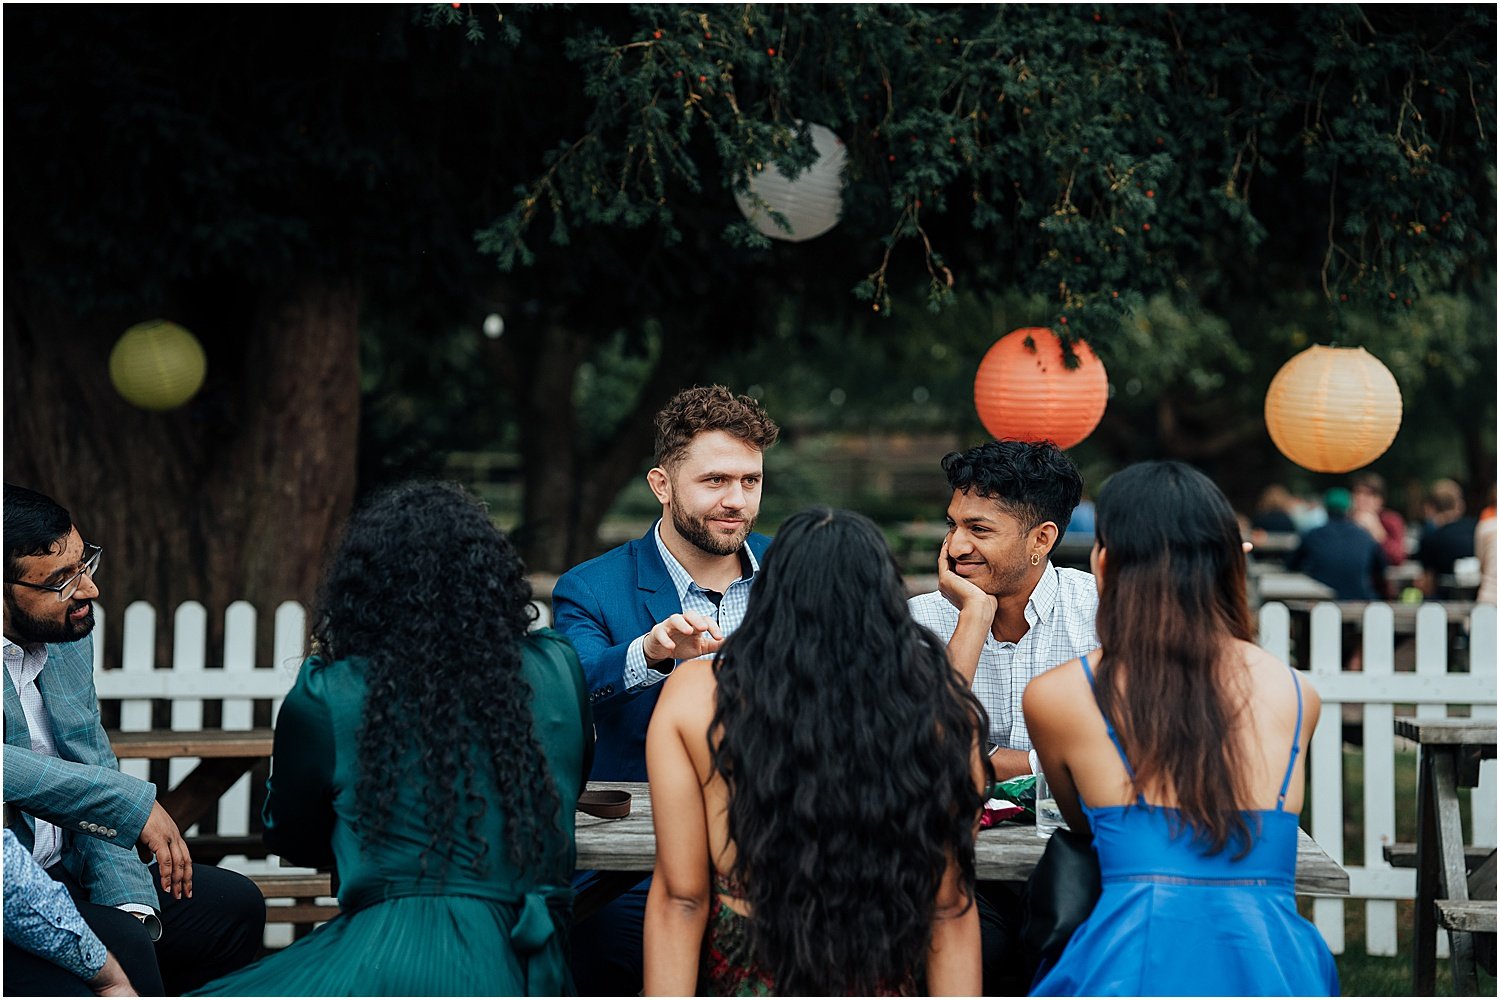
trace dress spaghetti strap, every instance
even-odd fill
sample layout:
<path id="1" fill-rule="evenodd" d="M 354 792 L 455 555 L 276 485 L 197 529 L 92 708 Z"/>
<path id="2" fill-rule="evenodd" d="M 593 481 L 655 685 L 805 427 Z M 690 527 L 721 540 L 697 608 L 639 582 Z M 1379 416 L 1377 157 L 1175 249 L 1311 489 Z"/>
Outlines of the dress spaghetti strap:
<path id="1" fill-rule="evenodd" d="M 1108 716 L 1098 704 L 1097 689 L 1095 678 L 1089 663 L 1087 654 L 1080 656 L 1080 661 L 1095 697 L 1096 706 L 1099 710 L 1105 724 L 1110 739 L 1114 745 L 1130 779 L 1134 782 L 1135 777 L 1133 769 L 1124 750 L 1123 746 Z M 1143 794 L 1138 793 L 1138 802 L 1142 805 L 1147 805 Z"/>
<path id="2" fill-rule="evenodd" d="M 1297 710 L 1296 725 L 1294 730 L 1290 760 L 1277 797 L 1277 812 L 1285 812 L 1285 799 L 1297 762 L 1300 751 L 1300 737 L 1303 714 L 1303 700 L 1300 685 L 1300 680 L 1295 669 L 1287 666 L 1292 677 L 1297 698 Z"/>

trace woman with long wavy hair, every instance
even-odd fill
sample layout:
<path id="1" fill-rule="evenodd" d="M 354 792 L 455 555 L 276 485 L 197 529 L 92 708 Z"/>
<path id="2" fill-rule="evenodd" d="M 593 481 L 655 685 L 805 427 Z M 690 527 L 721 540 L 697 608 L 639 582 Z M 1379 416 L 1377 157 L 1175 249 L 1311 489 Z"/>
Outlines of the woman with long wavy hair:
<path id="1" fill-rule="evenodd" d="M 574 862 L 573 807 L 588 770 L 592 736 L 581 670 L 571 645 L 550 630 L 527 632 L 535 617 L 523 564 L 481 505 L 454 485 L 416 482 L 382 493 L 353 516 L 325 578 L 314 620 L 313 649 L 280 711 L 264 816 L 266 846 L 298 865 L 336 867 L 342 913 L 301 940 L 245 970 L 211 984 L 204 992 L 221 995 L 554 995 L 572 991 L 565 953 Z"/>
<path id="2" fill-rule="evenodd" d="M 973 849 L 987 764 L 978 751 L 984 711 L 949 664 L 942 643 L 910 617 L 898 568 L 879 530 L 862 515 L 815 506 L 784 521 L 760 569 L 745 618 L 712 659 L 683 663 L 670 676 L 649 725 L 647 752 L 658 857 L 645 915 L 645 981 L 647 994 L 906 994 L 923 986 L 935 994 L 975 995 L 980 989 L 979 930 L 973 898 Z"/>
<path id="3" fill-rule="evenodd" d="M 1305 790 L 1301 755 L 1319 718 L 1320 700 L 1308 681 L 1254 643 L 1253 621 L 1246 599 L 1246 564 L 1237 520 L 1225 496 L 1206 476 L 1183 463 L 1167 461 L 1133 465 L 1107 480 L 1096 501 L 1096 541 L 1091 561 L 1100 591 L 1096 625 L 1102 649 L 1036 677 L 1024 691 L 1023 712 L 1049 783 L 1072 830 L 1091 832 L 1102 870 L 1104 891 L 1053 967 L 1042 969 L 1032 991 L 1038 995 L 1338 995 L 1337 975 L 1331 955 L 1315 928 L 1298 914 L 1293 894 L 1299 814 Z"/>

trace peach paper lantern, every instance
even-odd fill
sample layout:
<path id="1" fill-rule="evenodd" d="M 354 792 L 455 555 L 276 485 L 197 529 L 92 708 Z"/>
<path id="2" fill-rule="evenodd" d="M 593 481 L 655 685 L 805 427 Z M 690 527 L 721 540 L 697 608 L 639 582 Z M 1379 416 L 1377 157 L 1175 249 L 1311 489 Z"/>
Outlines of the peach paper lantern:
<path id="1" fill-rule="evenodd" d="M 1105 368 L 1089 346 L 1080 340 L 1072 346 L 1080 364 L 1070 369 L 1065 365 L 1061 340 L 1048 328 L 1020 328 L 1002 337 L 988 351 L 978 367 L 974 389 L 976 410 L 984 426 L 996 439 L 1049 440 L 1065 450 L 1084 440 L 1097 426 L 1107 405 L 1108 383 Z"/>
<path id="2" fill-rule="evenodd" d="M 1290 359 L 1272 379 L 1265 401 L 1265 422 L 1273 442 L 1288 459 L 1309 470 L 1322 473 L 1345 473 L 1368 465 L 1387 450 L 1400 427 L 1403 405 L 1397 381 L 1382 362 L 1361 348 L 1339 348 L 1314 345 Z"/>

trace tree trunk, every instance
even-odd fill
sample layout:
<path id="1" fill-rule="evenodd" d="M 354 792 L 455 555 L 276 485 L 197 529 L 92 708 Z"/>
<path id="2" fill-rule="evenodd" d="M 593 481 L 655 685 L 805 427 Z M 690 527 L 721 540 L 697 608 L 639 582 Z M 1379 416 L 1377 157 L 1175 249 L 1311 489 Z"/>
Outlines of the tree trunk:
<path id="1" fill-rule="evenodd" d="M 633 408 L 604 440 L 592 443 L 582 440 L 573 398 L 578 370 L 604 338 L 553 322 L 536 338 L 504 337 L 493 343 L 491 361 L 515 399 L 523 484 L 522 523 L 513 534 L 522 557 L 532 572 L 560 573 L 599 552 L 598 529 L 616 498 L 652 453 L 654 415 L 673 394 L 691 385 L 711 351 L 711 340 L 692 331 L 715 328 L 702 322 L 682 322 L 664 333 L 659 359 L 638 393 Z"/>
<path id="2" fill-rule="evenodd" d="M 347 284 L 314 282 L 262 297 L 244 316 L 217 299 L 223 325 L 238 335 L 211 337 L 212 317 L 184 317 L 184 325 L 201 333 L 209 358 L 208 380 L 194 399 L 174 412 L 154 413 L 135 408 L 120 397 L 108 379 L 107 358 L 113 339 L 140 316 L 83 317 L 41 296 L 12 293 L 5 324 L 6 480 L 47 493 L 70 510 L 83 537 L 106 548 L 99 576 L 100 604 L 107 610 L 106 661 L 118 663 L 120 621 L 127 604 L 142 599 L 158 608 L 158 662 L 169 662 L 172 614 L 188 600 L 204 603 L 209 615 L 209 663 L 220 660 L 223 610 L 234 600 L 249 600 L 261 614 L 259 662 L 268 663 L 271 620 L 277 604 L 290 599 L 311 605 L 330 541 L 346 516 L 354 495 L 359 404 L 358 293 Z"/>

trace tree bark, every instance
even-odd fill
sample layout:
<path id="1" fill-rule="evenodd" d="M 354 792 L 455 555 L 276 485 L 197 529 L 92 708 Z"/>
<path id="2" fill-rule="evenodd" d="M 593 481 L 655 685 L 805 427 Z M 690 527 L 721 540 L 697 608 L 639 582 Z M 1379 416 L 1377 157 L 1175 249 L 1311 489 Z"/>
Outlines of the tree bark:
<path id="1" fill-rule="evenodd" d="M 119 396 L 108 379 L 107 356 L 114 337 L 142 316 L 82 316 L 43 295 L 12 289 L 5 322 L 6 480 L 47 493 L 70 510 L 82 535 L 106 549 L 98 581 L 107 618 L 106 661 L 118 663 L 120 622 L 127 604 L 145 599 L 158 609 L 158 662 L 170 662 L 171 621 L 177 605 L 190 600 L 202 602 L 209 613 L 209 663 L 221 659 L 223 610 L 234 600 L 248 600 L 260 613 L 259 662 L 270 662 L 269 636 L 275 607 L 288 599 L 311 605 L 330 541 L 346 517 L 354 496 L 359 405 L 358 293 L 347 283 L 315 281 L 262 296 L 246 316 L 223 316 L 241 335 L 212 337 L 207 317 L 193 318 L 209 355 L 209 376 L 194 400 L 176 410 L 156 414 L 135 408 Z"/>

